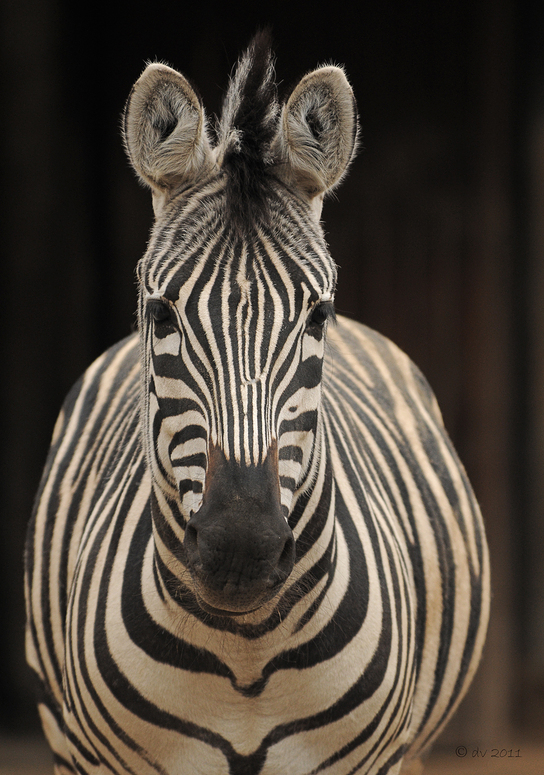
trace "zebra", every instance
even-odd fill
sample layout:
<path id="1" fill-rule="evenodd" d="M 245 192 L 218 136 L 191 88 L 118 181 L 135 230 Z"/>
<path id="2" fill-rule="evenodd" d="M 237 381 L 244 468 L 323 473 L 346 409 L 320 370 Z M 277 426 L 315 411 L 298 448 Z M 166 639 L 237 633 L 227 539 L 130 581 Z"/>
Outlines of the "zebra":
<path id="1" fill-rule="evenodd" d="M 152 190 L 155 220 L 146 253 L 138 264 L 138 330 L 95 360 L 68 395 L 56 424 L 27 537 L 25 584 L 27 607 L 26 654 L 39 686 L 38 707 L 57 775 L 290 775 L 413 772 L 458 705 L 474 675 L 484 644 L 489 608 L 489 559 L 480 511 L 465 472 L 445 430 L 434 394 L 415 364 L 386 337 L 334 312 L 337 269 L 328 251 L 320 221 L 323 198 L 341 182 L 357 150 L 359 128 L 353 91 L 342 68 L 326 64 L 305 75 L 285 99 L 279 100 L 270 45 L 265 34 L 258 34 L 237 63 L 213 134 L 197 92 L 185 77 L 161 62 L 148 65 L 130 92 L 122 122 L 127 155 L 140 180 Z"/>

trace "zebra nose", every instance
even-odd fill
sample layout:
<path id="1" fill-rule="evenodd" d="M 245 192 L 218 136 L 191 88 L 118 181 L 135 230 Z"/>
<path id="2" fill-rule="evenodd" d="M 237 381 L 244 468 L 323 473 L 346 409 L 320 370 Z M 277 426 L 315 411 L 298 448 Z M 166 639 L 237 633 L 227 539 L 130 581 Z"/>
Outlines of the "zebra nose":
<path id="1" fill-rule="evenodd" d="M 203 526 L 198 524 L 198 520 L 192 518 L 187 525 L 185 541 L 185 547 L 191 556 L 193 566 L 201 572 L 220 580 L 222 576 L 233 576 L 238 574 L 248 582 L 262 578 L 275 577 L 286 579 L 292 568 L 294 557 L 294 541 L 286 524 L 285 531 L 268 528 L 260 530 L 248 529 L 246 525 L 242 527 L 238 524 L 240 520 L 230 519 L 230 526 L 225 526 L 222 520 Z"/>
<path id="2" fill-rule="evenodd" d="M 277 461 L 272 454 L 259 466 L 245 466 L 227 460 L 221 451 L 214 449 L 211 454 L 202 506 L 189 520 L 186 526 L 184 542 L 185 558 L 200 602 L 211 608 L 229 612 L 245 612 L 257 608 L 277 593 L 292 571 L 295 558 L 295 541 L 281 509 Z"/>

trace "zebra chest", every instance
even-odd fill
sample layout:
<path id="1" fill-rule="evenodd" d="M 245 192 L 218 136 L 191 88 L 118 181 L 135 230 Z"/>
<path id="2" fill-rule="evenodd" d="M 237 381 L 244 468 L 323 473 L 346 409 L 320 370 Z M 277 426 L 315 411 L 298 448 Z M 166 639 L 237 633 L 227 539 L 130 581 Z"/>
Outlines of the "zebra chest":
<path id="1" fill-rule="evenodd" d="M 353 745 L 358 757 L 377 735 L 381 709 L 393 700 L 387 695 L 396 682 L 395 705 L 404 708 L 398 720 L 401 728 L 409 706 L 410 683 L 397 683 L 410 647 L 398 649 L 390 617 L 384 615 L 383 596 L 377 583 L 368 580 L 362 556 L 352 559 L 352 583 L 344 570 L 349 564 L 347 541 L 339 538 L 338 555 L 344 558 L 330 580 L 327 597 L 299 631 L 289 619 L 259 637 L 249 638 L 191 615 L 165 593 L 154 562 L 154 544 L 145 507 L 112 523 L 102 536 L 100 553 L 86 564 L 95 568 L 96 578 L 80 569 L 76 575 L 67 642 L 64 716 L 70 739 L 79 741 L 71 752 L 77 762 L 83 757 L 85 771 L 102 773 L 88 766 L 90 761 L 109 762 L 114 772 L 157 773 L 184 775 L 213 772 L 231 775 L 303 775 L 322 765 L 344 746 Z M 354 742 L 370 724 L 377 727 L 355 746 Z M 331 773 L 349 772 L 350 756 L 339 769 L 332 766 Z"/>
<path id="2" fill-rule="evenodd" d="M 333 757 L 344 746 L 352 744 L 359 758 L 375 742 L 373 734 L 362 740 L 362 748 L 354 743 L 364 730 L 378 718 L 387 693 L 384 686 L 379 686 L 378 674 L 383 678 L 382 668 L 367 660 L 366 676 L 356 642 L 342 654 L 308 668 L 277 669 L 264 680 L 245 686 L 238 683 L 235 672 L 237 655 L 231 654 L 222 660 L 211 650 L 198 652 L 179 643 L 157 644 L 154 656 L 139 643 L 130 643 L 120 634 L 111 633 L 107 644 L 97 644 L 94 664 L 90 668 L 85 681 L 69 687 L 67 695 L 78 699 L 64 717 L 72 740 L 77 738 L 80 751 L 71 751 L 76 761 L 81 761 L 81 748 L 88 746 L 97 762 L 108 762 L 115 773 L 122 773 L 188 775 L 213 772 L 224 775 L 306 775 Z M 347 773 L 354 763 L 351 756 L 339 767 L 325 768 L 324 772 Z M 266 668 L 255 659 L 254 670 L 266 674 Z M 245 671 L 247 676 L 250 655 L 246 655 Z"/>

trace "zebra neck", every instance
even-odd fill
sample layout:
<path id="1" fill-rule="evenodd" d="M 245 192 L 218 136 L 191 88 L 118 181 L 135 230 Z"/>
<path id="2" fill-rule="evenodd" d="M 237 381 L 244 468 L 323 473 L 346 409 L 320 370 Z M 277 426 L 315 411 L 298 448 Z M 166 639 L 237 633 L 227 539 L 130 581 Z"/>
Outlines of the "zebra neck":
<path id="1" fill-rule="evenodd" d="M 183 516 L 176 501 L 166 495 L 162 489 L 153 481 L 150 496 L 150 505 L 154 551 L 154 573 L 159 575 L 154 581 L 163 586 L 166 594 L 177 594 L 180 584 L 185 584 L 189 579 L 190 575 L 186 566 L 183 545 L 185 534 L 186 520 Z"/>
<path id="2" fill-rule="evenodd" d="M 322 419 L 320 418 L 318 425 L 312 454 L 304 480 L 294 494 L 288 521 L 297 542 L 297 565 L 307 552 L 313 550 L 312 556 L 323 547 L 323 540 L 328 544 L 334 533 L 334 487 L 331 463 Z"/>

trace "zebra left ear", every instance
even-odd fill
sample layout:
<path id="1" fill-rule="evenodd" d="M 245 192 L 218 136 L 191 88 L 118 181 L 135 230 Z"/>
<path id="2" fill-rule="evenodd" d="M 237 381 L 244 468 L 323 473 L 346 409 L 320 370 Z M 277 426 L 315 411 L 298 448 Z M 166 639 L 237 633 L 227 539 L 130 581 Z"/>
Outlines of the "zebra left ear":
<path id="1" fill-rule="evenodd" d="M 339 184 L 347 170 L 356 150 L 358 129 L 357 111 L 353 92 L 342 69 L 334 66 L 324 66 L 307 74 L 294 89 L 283 108 L 280 126 L 276 140 L 276 148 L 281 162 L 277 172 L 303 190 L 309 198 L 321 200 L 324 194 Z"/>
<path id="2" fill-rule="evenodd" d="M 206 132 L 206 119 L 200 99 L 185 77 L 165 65 L 155 63 L 148 66 L 135 84 L 126 104 L 123 123 L 125 147 L 130 160 L 139 177 L 152 189 L 156 215 L 179 186 L 196 179 L 210 170 L 214 163 L 211 148 Z"/>

